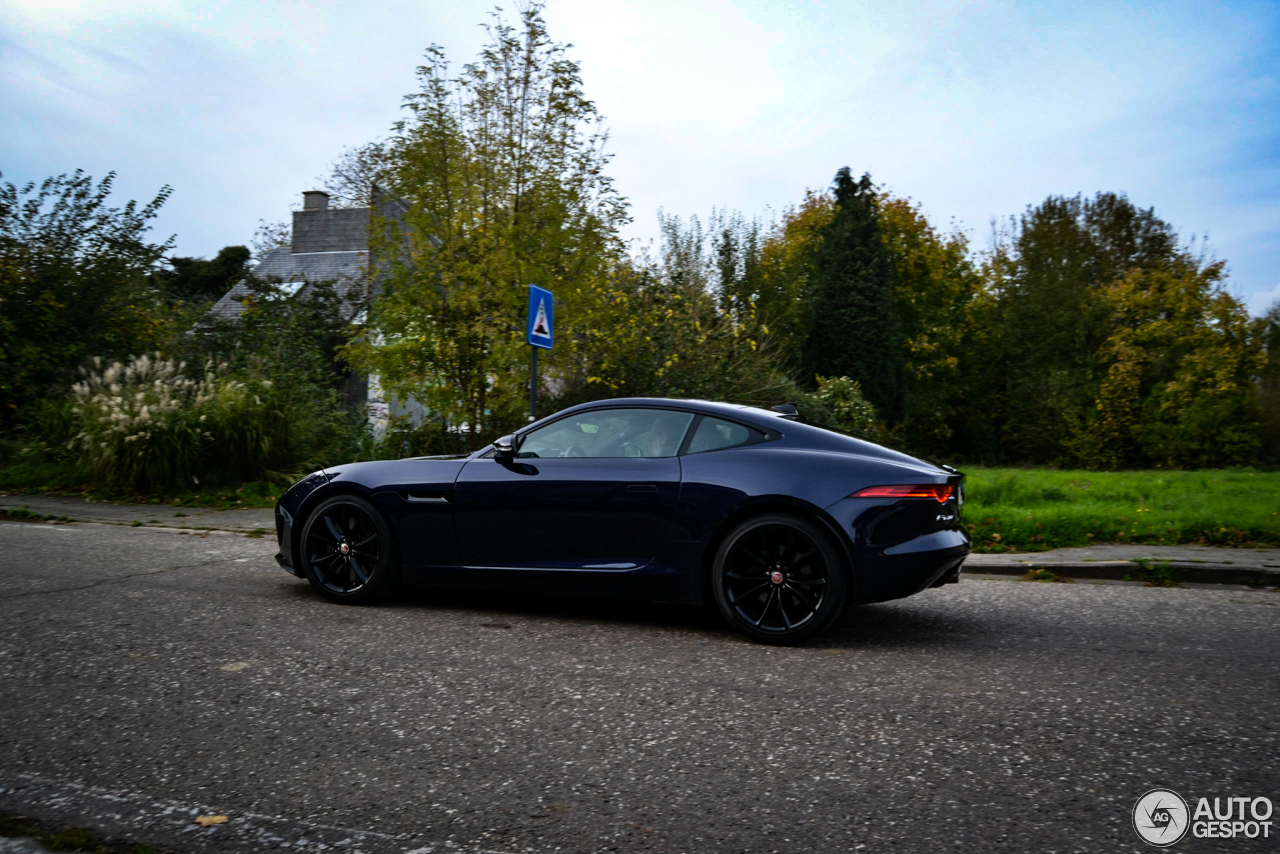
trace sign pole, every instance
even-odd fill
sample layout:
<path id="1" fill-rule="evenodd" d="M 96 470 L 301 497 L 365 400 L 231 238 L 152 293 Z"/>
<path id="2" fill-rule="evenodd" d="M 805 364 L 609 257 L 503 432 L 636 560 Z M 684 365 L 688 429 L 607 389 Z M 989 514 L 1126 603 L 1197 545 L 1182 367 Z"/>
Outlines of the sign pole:
<path id="1" fill-rule="evenodd" d="M 537 421 L 537 394 L 538 372 L 538 347 L 531 345 L 530 382 L 529 422 Z"/>

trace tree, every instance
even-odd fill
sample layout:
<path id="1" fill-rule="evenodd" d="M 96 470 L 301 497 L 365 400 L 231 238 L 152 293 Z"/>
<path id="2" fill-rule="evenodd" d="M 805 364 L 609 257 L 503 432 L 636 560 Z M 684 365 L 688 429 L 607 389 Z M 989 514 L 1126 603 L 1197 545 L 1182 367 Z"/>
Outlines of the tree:
<path id="1" fill-rule="evenodd" d="M 249 273 L 250 250 L 243 246 L 228 246 L 221 249 L 214 259 L 206 260 L 201 258 L 171 257 L 166 259 L 171 269 L 159 271 L 156 275 L 155 284 L 171 304 L 184 303 L 190 306 L 201 307 L 220 298 Z"/>
<path id="2" fill-rule="evenodd" d="M 12 183 L 0 185 L 0 374 L 0 423 L 11 424 L 19 410 L 59 385 L 69 387 L 78 369 L 90 355 L 112 358 L 156 348 L 169 333 L 169 313 L 150 282 L 173 239 L 157 244 L 146 241 L 149 224 L 172 191 L 167 185 L 141 209 L 133 200 L 120 209 L 107 206 L 115 174 L 110 173 L 95 185 L 92 178 L 79 170 L 18 188 Z"/>
<path id="3" fill-rule="evenodd" d="M 260 262 L 274 250 L 291 246 L 292 228 L 287 221 L 278 221 L 269 223 L 264 220 L 259 220 L 259 224 L 250 241 L 251 259 L 254 263 Z"/>
<path id="4" fill-rule="evenodd" d="M 1102 290 L 1135 270 L 1150 270 L 1173 264 L 1181 255 L 1175 231 L 1150 211 L 1138 209 L 1121 194 L 1099 193 L 1093 198 L 1052 196 L 1011 224 L 1007 245 L 1000 246 L 989 270 L 1000 275 L 989 283 L 999 304 L 1006 408 L 1001 440 L 1015 461 L 1052 462 L 1064 458 L 1064 444 L 1078 427 L 1080 415 L 1095 403 L 1104 372 L 1097 358 L 1111 331 L 1109 304 L 1101 298 Z"/>
<path id="5" fill-rule="evenodd" d="M 802 355 L 806 379 L 815 375 L 847 377 L 857 383 L 868 400 L 889 423 L 899 422 L 905 413 L 905 389 L 902 339 L 894 299 L 894 268 L 881 234 L 874 189 L 867 173 L 855 183 L 847 166 L 838 171 L 833 183 L 834 209 L 832 218 L 824 227 L 814 255 Z"/>
<path id="6" fill-rule="evenodd" d="M 421 90 L 405 99 L 412 114 L 389 141 L 388 192 L 406 202 L 403 218 L 374 217 L 371 240 L 383 293 L 371 310 L 369 333 L 350 347 L 353 360 L 363 369 L 378 373 L 385 388 L 402 397 L 412 396 L 443 417 L 472 445 L 520 423 L 526 392 L 528 349 L 523 340 L 528 283 L 550 288 L 557 294 L 557 346 L 543 361 L 551 378 L 572 360 L 585 332 L 576 325 L 600 294 L 602 281 L 623 256 L 617 228 L 627 219 L 626 205 L 605 173 L 607 137 L 593 104 L 583 96 L 578 65 L 547 33 L 540 3 L 522 9 L 518 29 L 496 15 L 480 57 L 452 79 L 441 48 L 431 47 L 419 75 Z"/>
<path id="7" fill-rule="evenodd" d="M 371 207 L 375 200 L 375 194 L 379 187 L 385 187 L 388 181 L 388 172 L 391 166 L 390 155 L 387 145 L 380 141 L 374 141 L 366 144 L 345 149 L 330 167 L 330 175 L 321 182 L 325 190 L 330 194 L 329 205 L 336 208 L 352 208 Z"/>
<path id="8" fill-rule="evenodd" d="M 959 415 L 967 411 L 966 385 L 973 369 L 972 308 L 981 283 L 968 253 L 968 241 L 961 232 L 943 236 L 931 225 L 920 208 L 906 199 L 895 198 L 886 191 L 878 195 L 876 206 L 883 240 L 894 269 L 894 303 L 901 330 L 902 357 L 905 368 L 906 420 L 900 432 L 902 443 L 917 453 L 947 457 L 960 451 L 953 439 Z"/>
<path id="9" fill-rule="evenodd" d="M 1220 286 L 1222 263 L 1202 265 L 1185 256 L 1174 263 L 1145 269 L 1137 267 L 1102 291 L 1099 301 L 1110 310 L 1111 332 L 1097 357 L 1103 371 L 1095 405 L 1083 413 L 1067 446 L 1081 463 L 1097 468 L 1156 466 L 1178 468 L 1212 468 L 1250 463 L 1258 447 L 1259 414 L 1255 378 L 1263 366 L 1262 343 L 1243 305 Z"/>
<path id="10" fill-rule="evenodd" d="M 813 279 L 815 254 L 822 234 L 834 215 L 833 198 L 828 194 L 808 191 L 801 205 L 784 211 L 781 221 L 769 230 L 762 242 L 760 257 L 760 289 L 755 301 L 757 317 L 765 331 L 775 343 L 777 362 L 791 372 L 800 375 L 801 351 L 805 337 L 806 302 Z M 806 385 L 813 377 L 800 377 Z"/>
<path id="11" fill-rule="evenodd" d="M 1276 301 L 1261 320 L 1261 337 L 1265 351 L 1265 362 L 1262 370 L 1260 386 L 1260 457 L 1263 462 L 1270 465 L 1280 464 L 1280 301 Z"/>
<path id="12" fill-rule="evenodd" d="M 694 284 L 664 275 L 664 268 L 635 264 L 618 267 L 607 277 L 601 297 L 593 302 L 584 320 L 581 345 L 573 350 L 575 362 L 564 364 L 563 387 L 555 399 L 559 405 L 570 405 L 607 396 L 641 396 L 715 399 L 758 405 L 773 405 L 795 395 L 792 382 L 772 361 L 773 341 L 752 318 L 738 318 L 718 305 L 714 295 Z"/>

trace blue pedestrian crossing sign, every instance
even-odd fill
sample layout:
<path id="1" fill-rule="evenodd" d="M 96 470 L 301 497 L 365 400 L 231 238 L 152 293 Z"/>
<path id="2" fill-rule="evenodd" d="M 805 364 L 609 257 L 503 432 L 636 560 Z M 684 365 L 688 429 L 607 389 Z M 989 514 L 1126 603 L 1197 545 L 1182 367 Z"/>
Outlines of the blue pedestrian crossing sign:
<path id="1" fill-rule="evenodd" d="M 554 299 L 552 292 L 534 285 L 529 285 L 528 340 L 529 345 L 550 350 L 553 345 Z"/>

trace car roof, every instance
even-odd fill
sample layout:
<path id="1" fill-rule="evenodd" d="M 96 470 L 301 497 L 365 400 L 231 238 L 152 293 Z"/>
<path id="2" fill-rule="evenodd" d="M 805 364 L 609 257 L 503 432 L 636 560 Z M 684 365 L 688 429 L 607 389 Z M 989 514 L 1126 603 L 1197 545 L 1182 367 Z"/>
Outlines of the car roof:
<path id="1" fill-rule="evenodd" d="M 777 429 L 781 426 L 778 422 L 784 420 L 782 414 L 752 406 L 722 402 L 693 399 L 653 398 L 616 398 L 595 401 L 571 407 L 555 414 L 557 416 L 580 411 L 588 411 L 600 408 L 613 408 L 626 406 L 672 408 L 719 416 L 754 424 L 769 429 Z"/>
<path id="2" fill-rule="evenodd" d="M 870 442 L 791 419 L 771 410 L 745 405 L 695 399 L 631 397 L 592 401 L 564 409 L 519 429 L 517 434 L 524 434 L 533 429 L 574 413 L 617 407 L 645 407 L 678 409 L 691 412 L 718 416 L 752 425 L 775 434 L 781 434 L 784 442 L 801 449 L 852 454 L 916 466 L 934 466 L 908 455 Z M 480 449 L 475 455 L 487 453 L 487 449 Z"/>

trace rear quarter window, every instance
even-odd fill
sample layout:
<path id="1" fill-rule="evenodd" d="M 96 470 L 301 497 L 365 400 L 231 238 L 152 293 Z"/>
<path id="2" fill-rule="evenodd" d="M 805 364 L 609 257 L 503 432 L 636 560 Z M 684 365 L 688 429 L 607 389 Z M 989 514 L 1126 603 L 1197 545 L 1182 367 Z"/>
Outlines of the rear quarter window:
<path id="1" fill-rule="evenodd" d="M 691 454 L 701 453 L 749 445 L 766 440 L 766 436 L 763 432 L 740 424 L 708 416 L 704 416 L 700 421 L 691 440 L 686 453 Z"/>

